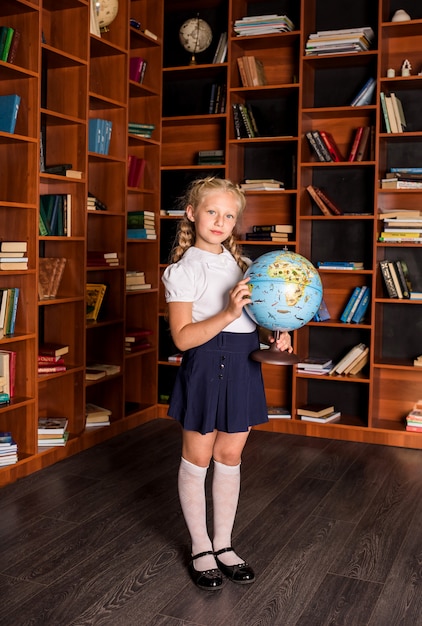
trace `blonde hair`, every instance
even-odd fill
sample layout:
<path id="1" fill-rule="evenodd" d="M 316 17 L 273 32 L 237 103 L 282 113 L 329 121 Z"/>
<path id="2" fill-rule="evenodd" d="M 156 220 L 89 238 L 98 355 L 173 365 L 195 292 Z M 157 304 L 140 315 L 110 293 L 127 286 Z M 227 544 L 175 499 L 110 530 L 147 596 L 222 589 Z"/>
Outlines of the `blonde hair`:
<path id="1" fill-rule="evenodd" d="M 244 194 L 240 188 L 229 180 L 215 177 L 206 177 L 206 178 L 194 180 L 188 187 L 180 202 L 184 210 L 191 204 L 194 212 L 203 200 L 206 194 L 218 191 L 233 194 L 238 204 L 238 210 L 237 219 L 241 216 L 245 207 L 246 201 Z M 170 262 L 175 263 L 182 257 L 186 250 L 195 244 L 196 231 L 194 222 L 190 221 L 185 213 L 179 222 L 177 231 L 170 257 Z M 224 241 L 222 245 L 231 253 L 239 266 L 244 272 L 247 268 L 247 265 L 241 256 L 241 248 L 236 240 L 237 235 L 236 226 L 230 237 Z"/>

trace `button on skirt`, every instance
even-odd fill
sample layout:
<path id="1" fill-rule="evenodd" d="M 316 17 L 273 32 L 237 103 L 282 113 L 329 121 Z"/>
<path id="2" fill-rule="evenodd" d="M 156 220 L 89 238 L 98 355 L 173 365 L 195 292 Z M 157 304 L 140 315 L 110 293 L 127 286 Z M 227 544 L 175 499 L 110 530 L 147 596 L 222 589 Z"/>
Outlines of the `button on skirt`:
<path id="1" fill-rule="evenodd" d="M 260 363 L 252 360 L 249 355 L 254 350 L 259 348 L 258 332 L 249 333 L 232 333 L 222 332 L 207 343 L 184 352 L 182 363 L 179 368 L 169 405 L 168 415 L 179 421 L 185 429 L 199 432 L 203 434 L 217 430 L 230 433 L 247 431 L 250 426 L 268 422 L 268 414 Z"/>

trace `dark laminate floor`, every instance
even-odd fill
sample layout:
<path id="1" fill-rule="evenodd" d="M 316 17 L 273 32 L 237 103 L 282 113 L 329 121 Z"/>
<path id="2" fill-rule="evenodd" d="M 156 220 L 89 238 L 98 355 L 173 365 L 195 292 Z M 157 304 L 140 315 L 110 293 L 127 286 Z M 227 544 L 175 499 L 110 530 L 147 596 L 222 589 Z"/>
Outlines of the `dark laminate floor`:
<path id="1" fill-rule="evenodd" d="M 190 581 L 185 566 L 188 540 L 176 493 L 176 478 L 180 452 L 180 431 L 172 421 L 157 420 L 0 490 L 0 566 L 1 626 L 45 625 L 182 626 L 280 625 L 285 626 L 416 626 L 422 624 L 422 451 L 257 432 L 252 432 L 243 457 L 241 499 L 234 533 L 236 550 L 251 562 L 257 572 L 257 583 L 241 587 L 229 582 L 216 594 L 199 590 Z"/>

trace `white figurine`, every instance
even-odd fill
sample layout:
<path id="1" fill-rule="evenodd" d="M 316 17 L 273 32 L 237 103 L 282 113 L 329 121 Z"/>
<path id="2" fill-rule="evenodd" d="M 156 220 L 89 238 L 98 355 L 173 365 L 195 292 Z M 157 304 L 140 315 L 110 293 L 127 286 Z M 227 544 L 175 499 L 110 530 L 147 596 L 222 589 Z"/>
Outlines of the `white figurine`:
<path id="1" fill-rule="evenodd" d="M 401 75 L 404 76 L 410 76 L 410 71 L 412 68 L 412 67 L 409 60 L 405 59 L 401 67 Z"/>

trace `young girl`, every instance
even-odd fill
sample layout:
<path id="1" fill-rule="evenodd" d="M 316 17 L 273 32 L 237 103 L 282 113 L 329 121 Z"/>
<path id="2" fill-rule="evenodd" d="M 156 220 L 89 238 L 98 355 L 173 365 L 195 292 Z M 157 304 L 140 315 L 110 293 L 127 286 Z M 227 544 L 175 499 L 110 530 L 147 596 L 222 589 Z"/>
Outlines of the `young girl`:
<path id="1" fill-rule="evenodd" d="M 171 334 L 176 347 L 184 353 L 171 398 L 168 414 L 179 421 L 183 428 L 182 456 L 178 479 L 178 488 L 182 510 L 192 541 L 192 558 L 188 567 L 193 580 L 199 587 L 211 590 L 221 588 L 223 574 L 236 583 L 253 583 L 254 571 L 231 547 L 231 538 L 239 496 L 241 455 L 251 427 L 268 420 L 260 363 L 251 360 L 248 355 L 260 346 L 256 326 L 243 309 L 250 301 L 247 281 L 242 277 L 248 265 L 235 242 L 234 228 L 245 206 L 245 197 L 239 188 L 229 181 L 217 178 L 205 178 L 193 182 L 188 189 L 184 201 L 185 215 L 180 222 L 170 265 L 163 274 Z M 205 477 L 212 457 L 214 463 L 212 485 L 213 515 L 213 542 L 208 535 L 206 521 Z M 292 351 L 289 334 L 284 332 L 276 342 L 279 349 Z M 275 340 L 267 337 L 267 343 Z"/>

